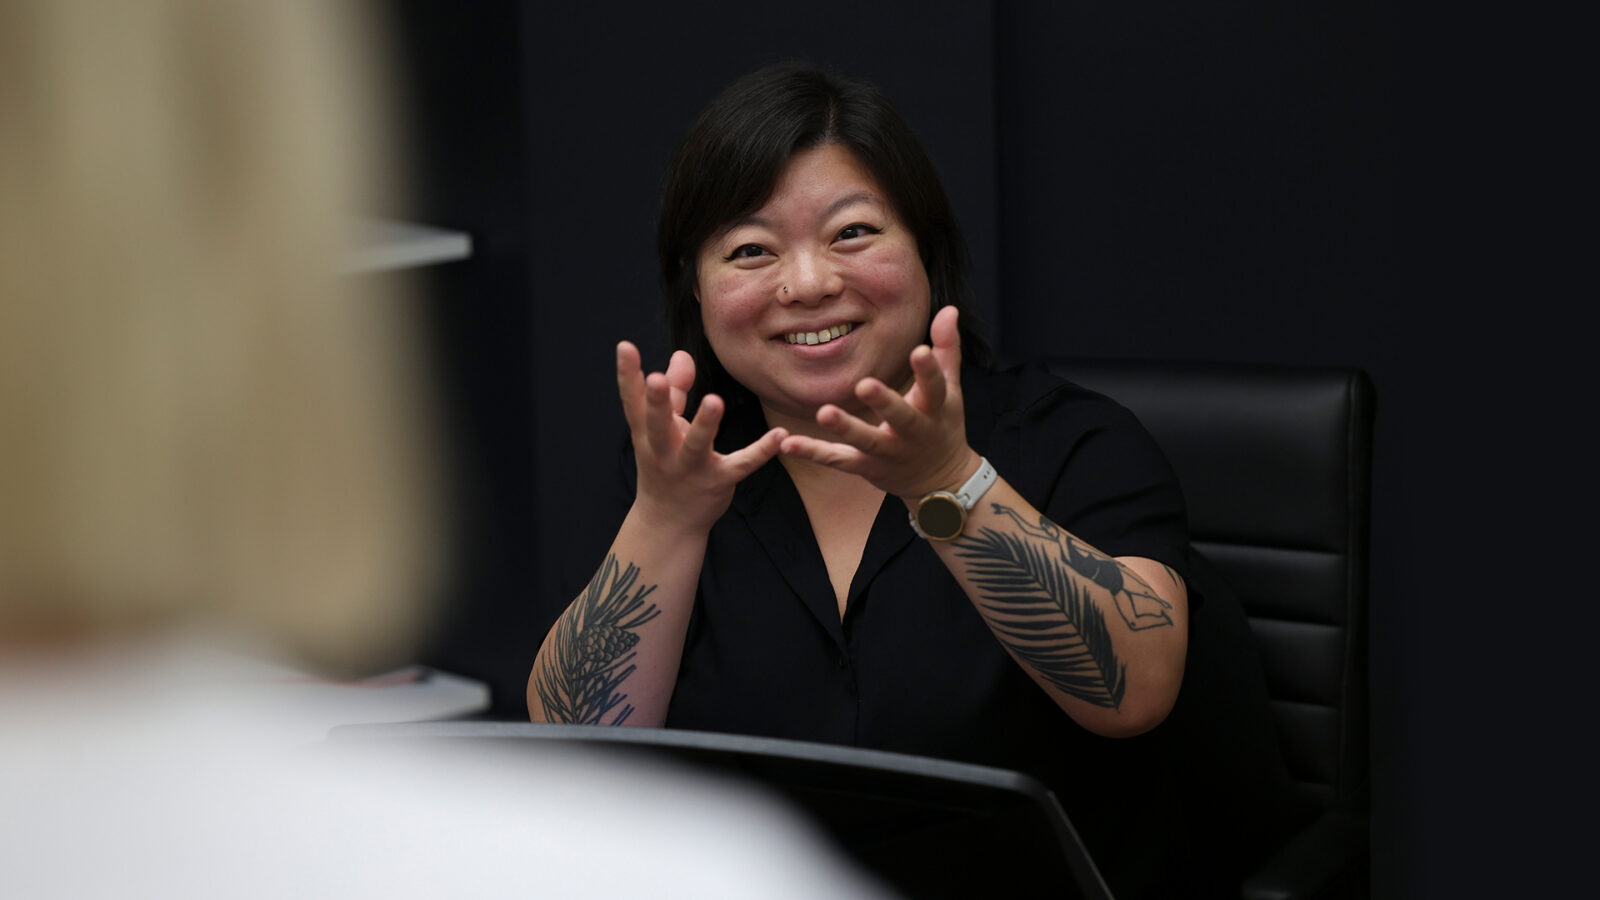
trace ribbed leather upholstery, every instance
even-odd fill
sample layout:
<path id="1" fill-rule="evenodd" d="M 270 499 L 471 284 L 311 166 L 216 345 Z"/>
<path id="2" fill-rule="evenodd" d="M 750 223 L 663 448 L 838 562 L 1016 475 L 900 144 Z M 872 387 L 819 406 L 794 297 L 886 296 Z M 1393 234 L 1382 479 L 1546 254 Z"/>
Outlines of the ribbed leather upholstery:
<path id="1" fill-rule="evenodd" d="M 1162 447 L 1176 471 L 1188 503 L 1193 543 L 1234 589 L 1249 619 L 1281 748 L 1300 801 L 1315 810 L 1365 816 L 1367 783 L 1366 641 L 1371 454 L 1375 391 L 1369 377 L 1359 369 L 1145 361 L 1062 359 L 1050 366 L 1068 379 L 1109 396 L 1133 410 Z"/>

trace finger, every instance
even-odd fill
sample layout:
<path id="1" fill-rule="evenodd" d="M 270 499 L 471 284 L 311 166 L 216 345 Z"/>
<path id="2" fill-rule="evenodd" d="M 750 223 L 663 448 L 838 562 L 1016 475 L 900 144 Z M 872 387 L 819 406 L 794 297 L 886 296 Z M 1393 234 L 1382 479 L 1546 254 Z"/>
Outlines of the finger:
<path id="1" fill-rule="evenodd" d="M 654 372 L 645 378 L 645 433 L 652 451 L 659 460 L 671 454 L 674 444 L 672 437 L 673 416 L 670 407 L 670 390 L 665 376 L 658 372 Z"/>
<path id="2" fill-rule="evenodd" d="M 866 378 L 857 383 L 856 392 L 858 399 L 865 403 L 896 432 L 902 435 L 910 435 L 919 431 L 924 419 L 923 414 L 909 404 L 905 398 L 876 379 Z"/>
<path id="3" fill-rule="evenodd" d="M 779 453 L 782 442 L 790 436 L 784 428 L 773 428 L 756 441 L 749 445 L 725 456 L 723 462 L 728 471 L 740 480 L 746 477 L 766 463 Z"/>
<path id="4" fill-rule="evenodd" d="M 616 346 L 616 362 L 618 389 L 625 417 L 631 430 L 637 433 L 640 429 L 643 421 L 645 400 L 644 379 L 640 364 L 640 355 L 638 350 L 631 342 L 623 341 Z"/>
<path id="5" fill-rule="evenodd" d="M 938 359 L 940 366 L 952 380 L 958 381 L 961 361 L 960 334 L 958 324 L 958 310 L 954 307 L 945 307 L 935 316 L 930 328 L 930 334 L 934 355 Z"/>
<path id="6" fill-rule="evenodd" d="M 925 414 L 933 414 L 944 405 L 946 396 L 946 382 L 944 373 L 932 350 L 923 344 L 913 349 L 910 360 L 915 377 L 916 390 L 916 400 L 912 405 Z"/>
<path id="7" fill-rule="evenodd" d="M 695 367 L 693 358 L 687 351 L 679 350 L 672 354 L 666 372 L 671 391 L 672 410 L 680 416 L 685 412 L 687 396 L 693 385 L 695 374 Z"/>
<path id="8" fill-rule="evenodd" d="M 826 404 L 818 410 L 816 417 L 818 424 L 844 442 L 866 453 L 872 453 L 884 436 L 882 431 L 876 427 L 832 404 Z"/>
<path id="9" fill-rule="evenodd" d="M 813 461 L 836 469 L 854 474 L 861 474 L 870 463 L 870 458 L 860 450 L 848 444 L 821 440 L 803 435 L 790 435 L 782 441 L 780 449 L 784 455 Z"/>
<path id="10" fill-rule="evenodd" d="M 695 417 L 684 439 L 682 446 L 682 452 L 692 457 L 704 456 L 711 449 L 725 410 L 725 405 L 721 398 L 716 395 L 707 395 L 701 402 Z"/>

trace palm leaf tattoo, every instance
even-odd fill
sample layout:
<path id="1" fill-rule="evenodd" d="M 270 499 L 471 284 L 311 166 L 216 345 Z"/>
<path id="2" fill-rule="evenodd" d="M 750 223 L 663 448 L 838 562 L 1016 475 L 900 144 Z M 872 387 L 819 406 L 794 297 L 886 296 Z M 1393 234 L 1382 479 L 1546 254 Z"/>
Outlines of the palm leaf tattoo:
<path id="1" fill-rule="evenodd" d="M 547 721 L 577 724 L 623 724 L 635 709 L 618 687 L 637 669 L 632 662 L 639 637 L 634 630 L 659 615 L 659 608 L 645 601 L 656 585 L 636 586 L 640 570 L 631 563 L 620 571 L 615 554 L 610 554 L 581 599 L 559 622 L 551 642 L 550 653 L 535 682 Z"/>
<path id="2" fill-rule="evenodd" d="M 1098 706 L 1119 710 L 1125 687 L 1126 664 L 1117 660 L 1103 611 L 1087 597 L 1087 586 L 1075 575 L 1061 544 L 985 527 L 962 543 L 957 553 L 969 562 L 969 574 L 982 595 L 981 603 L 997 634 L 1013 655 L 1065 693 Z"/>

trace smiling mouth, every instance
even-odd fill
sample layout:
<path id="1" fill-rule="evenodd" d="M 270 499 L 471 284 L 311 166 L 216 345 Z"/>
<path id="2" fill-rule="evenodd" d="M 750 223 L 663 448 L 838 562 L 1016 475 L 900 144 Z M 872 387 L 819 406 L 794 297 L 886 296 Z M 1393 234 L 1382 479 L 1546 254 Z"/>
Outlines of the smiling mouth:
<path id="1" fill-rule="evenodd" d="M 820 331 L 787 333 L 783 336 L 788 344 L 806 344 L 813 345 L 827 342 L 850 333 L 854 326 L 850 323 L 844 323 Z"/>

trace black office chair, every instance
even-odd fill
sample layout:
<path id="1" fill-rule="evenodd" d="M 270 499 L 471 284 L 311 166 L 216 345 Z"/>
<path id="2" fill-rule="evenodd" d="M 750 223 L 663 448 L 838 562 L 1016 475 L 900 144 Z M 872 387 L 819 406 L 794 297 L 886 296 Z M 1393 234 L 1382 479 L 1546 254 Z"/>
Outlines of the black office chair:
<path id="1" fill-rule="evenodd" d="M 1368 883 L 1367 607 L 1372 435 L 1376 394 L 1369 376 L 1357 369 L 1072 359 L 1052 362 L 1058 374 L 1130 407 L 1163 448 L 1185 492 L 1198 559 L 1194 587 L 1207 595 L 1193 622 L 1194 634 L 1183 696 L 1163 729 L 1188 763 L 1190 832 L 1197 837 L 1196 863 L 1227 884 L 1227 894 L 1249 900 L 1365 896 Z M 1287 770 L 1287 795 L 1278 793 L 1275 773 Z M 1250 713 L 1266 707 L 1270 727 Z M 1276 733 L 1261 741 L 1263 727 Z"/>

